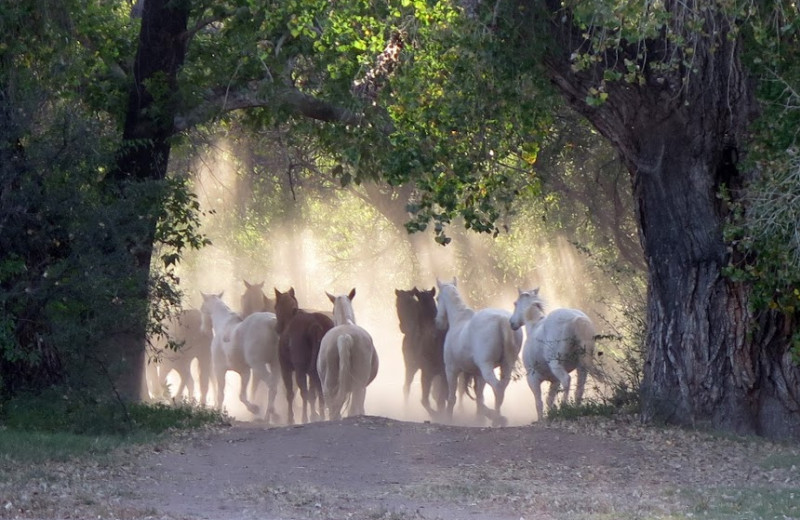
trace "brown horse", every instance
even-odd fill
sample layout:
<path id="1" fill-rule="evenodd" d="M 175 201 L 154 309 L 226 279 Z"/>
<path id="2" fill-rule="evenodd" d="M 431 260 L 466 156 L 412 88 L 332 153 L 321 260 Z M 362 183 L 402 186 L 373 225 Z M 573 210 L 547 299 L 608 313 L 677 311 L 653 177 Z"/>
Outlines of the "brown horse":
<path id="1" fill-rule="evenodd" d="M 436 328 L 435 321 L 437 310 L 435 299 L 435 287 L 427 291 L 414 288 L 410 290 L 395 290 L 397 312 L 401 331 L 404 335 L 402 347 L 406 371 L 403 391 L 407 402 L 411 383 L 417 371 L 421 372 L 422 406 L 433 416 L 434 412 L 430 404 L 431 390 L 434 382 L 438 376 L 438 384 L 433 397 L 440 412 L 444 410 L 446 397 L 443 348 L 446 332 Z"/>
<path id="2" fill-rule="evenodd" d="M 240 315 L 243 319 L 256 312 L 275 312 L 274 302 L 267 297 L 263 292 L 263 288 L 264 282 L 256 284 L 250 284 L 247 280 L 243 280 L 245 287 L 245 291 L 241 297 Z"/>
<path id="3" fill-rule="evenodd" d="M 275 313 L 277 317 L 277 329 L 280 335 L 279 348 L 279 359 L 288 402 L 288 424 L 294 424 L 292 404 L 294 393 L 292 374 L 294 373 L 296 382 L 300 391 L 303 404 L 302 411 L 302 422 L 308 422 L 308 409 L 310 405 L 312 420 L 324 416 L 324 402 L 321 383 L 317 369 L 317 361 L 322 338 L 334 325 L 330 317 L 323 313 L 305 311 L 299 308 L 293 287 L 288 292 L 282 293 L 276 289 Z M 319 413 L 315 407 L 315 401 L 318 401 Z"/>
<path id="4" fill-rule="evenodd" d="M 157 353 L 157 358 L 149 361 L 146 371 L 152 394 L 157 397 L 161 395 L 166 387 L 168 374 L 174 370 L 180 377 L 180 383 L 175 393 L 178 398 L 186 390 L 190 399 L 194 397 L 194 386 L 195 382 L 199 383 L 200 391 L 200 404 L 205 404 L 209 388 L 211 369 L 211 334 L 201 330 L 202 316 L 200 311 L 195 309 L 189 309 L 181 312 L 166 325 L 166 332 L 169 339 L 179 345 L 179 349 L 175 351 L 167 348 L 166 338 L 161 338 L 155 346 Z M 195 358 L 198 363 L 198 381 L 195 381 L 191 371 L 191 364 Z"/>

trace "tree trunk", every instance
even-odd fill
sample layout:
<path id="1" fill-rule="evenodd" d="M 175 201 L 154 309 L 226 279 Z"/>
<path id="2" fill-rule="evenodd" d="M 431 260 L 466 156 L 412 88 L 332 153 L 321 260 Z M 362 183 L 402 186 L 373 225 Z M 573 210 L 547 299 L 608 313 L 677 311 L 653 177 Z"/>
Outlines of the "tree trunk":
<path id="1" fill-rule="evenodd" d="M 642 391 L 644 420 L 719 429 L 744 434 L 800 439 L 800 368 L 791 361 L 789 331 L 780 315 L 772 311 L 750 312 L 750 287 L 723 276 L 731 254 L 722 236 L 728 208 L 717 196 L 724 183 L 735 197 L 748 172 L 738 172 L 735 159 L 755 110 L 750 84 L 739 59 L 739 41 L 722 36 L 695 54 L 696 73 L 686 73 L 687 81 L 645 70 L 645 84 L 610 83 L 606 102 L 594 109 L 585 103 L 590 88 L 597 86 L 602 69 L 578 72 L 571 69 L 570 54 L 583 39 L 560 10 L 549 28 L 558 42 L 545 61 L 552 80 L 573 107 L 585 115 L 617 148 L 630 171 L 641 239 L 648 268 L 647 357 Z M 719 18 L 717 27 L 725 28 L 725 20 Z"/>
<path id="2" fill-rule="evenodd" d="M 185 41 L 190 1 L 186 0 L 145 0 L 143 8 L 139 42 L 134 65 L 134 82 L 130 92 L 122 143 L 115 167 L 108 175 L 107 184 L 123 201 L 130 198 L 132 185 L 146 182 L 163 180 L 166 176 L 171 144 L 168 139 L 174 134 L 173 121 L 176 113 L 178 98 L 177 74 L 184 60 L 186 47 Z M 143 312 L 134 322 L 134 326 L 125 328 L 106 340 L 105 359 L 101 361 L 109 371 L 119 394 L 127 400 L 136 400 L 142 396 L 142 372 L 145 354 L 147 313 Z M 142 218 L 147 220 L 144 233 L 133 232 L 128 249 L 132 256 L 130 265 L 120 265 L 120 280 L 131 279 L 136 287 L 131 297 L 143 302 L 142 309 L 146 309 L 149 293 L 149 280 L 156 223 L 161 201 L 151 199 L 149 207 L 136 208 Z M 157 97 L 153 92 L 164 93 Z"/>

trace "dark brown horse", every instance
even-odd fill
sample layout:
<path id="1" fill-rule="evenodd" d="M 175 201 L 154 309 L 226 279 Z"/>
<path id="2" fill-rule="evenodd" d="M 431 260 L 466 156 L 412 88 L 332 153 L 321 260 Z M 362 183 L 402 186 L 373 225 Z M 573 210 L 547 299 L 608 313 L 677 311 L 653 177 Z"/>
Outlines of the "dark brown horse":
<path id="1" fill-rule="evenodd" d="M 435 299 L 435 287 L 427 291 L 414 288 L 410 290 L 395 290 L 397 311 L 401 331 L 404 335 L 402 349 L 406 370 L 403 391 L 407 402 L 411 383 L 417 371 L 421 371 L 422 405 L 433 416 L 434 412 L 430 404 L 431 390 L 435 379 L 439 376 L 438 384 L 432 397 L 436 402 L 438 411 L 444 410 L 446 395 L 445 384 L 446 380 L 443 355 L 443 348 L 446 332 L 436 328 L 435 321 L 437 310 Z"/>
<path id="2" fill-rule="evenodd" d="M 294 419 L 292 405 L 294 394 L 292 375 L 293 373 L 303 401 L 302 416 L 303 422 L 308 422 L 308 409 L 310 405 L 312 420 L 324 416 L 324 405 L 321 382 L 317 369 L 317 361 L 321 341 L 326 332 L 334 326 L 333 321 L 325 314 L 317 312 L 308 312 L 299 308 L 294 289 L 290 288 L 289 292 L 283 293 L 275 289 L 276 300 L 275 305 L 278 332 L 280 336 L 279 345 L 279 359 L 288 402 L 288 422 L 293 425 Z M 315 402 L 318 403 L 319 414 L 315 406 Z"/>

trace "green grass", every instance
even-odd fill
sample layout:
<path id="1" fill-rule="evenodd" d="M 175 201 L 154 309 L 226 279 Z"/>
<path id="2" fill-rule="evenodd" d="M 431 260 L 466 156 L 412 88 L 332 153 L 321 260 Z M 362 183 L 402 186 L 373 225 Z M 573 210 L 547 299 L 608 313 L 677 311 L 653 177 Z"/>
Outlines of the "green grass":
<path id="1" fill-rule="evenodd" d="M 18 397 L 4 403 L 0 409 L 0 461 L 9 461 L 19 463 L 34 463 L 48 461 L 62 461 L 81 456 L 102 456 L 121 446 L 128 444 L 139 444 L 154 441 L 168 431 L 189 430 L 227 422 L 227 418 L 218 412 L 187 403 L 171 406 L 160 404 L 129 403 L 124 405 L 114 400 L 104 401 L 83 397 L 58 395 L 51 392 L 45 395 Z"/>
<path id="2" fill-rule="evenodd" d="M 7 430 L 0 430 L 0 461 L 34 464 L 50 461 L 63 462 L 77 457 L 89 455 L 94 456 L 106 455 L 124 443 L 134 441 L 118 436 L 93 436 L 68 433 L 57 433 L 35 432 L 20 430 Z"/>
<path id="3" fill-rule="evenodd" d="M 560 419 L 573 420 L 582 417 L 590 416 L 611 417 L 615 415 L 619 410 L 614 405 L 594 400 L 585 400 L 579 405 L 572 403 L 562 404 L 564 403 L 558 403 L 551 409 L 547 411 L 546 415 L 547 419 Z"/>

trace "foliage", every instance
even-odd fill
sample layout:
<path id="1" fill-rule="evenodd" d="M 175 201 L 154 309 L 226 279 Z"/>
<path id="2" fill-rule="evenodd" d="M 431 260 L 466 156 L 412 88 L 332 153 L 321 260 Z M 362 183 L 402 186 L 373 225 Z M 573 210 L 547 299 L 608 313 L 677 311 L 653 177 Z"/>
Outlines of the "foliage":
<path id="1" fill-rule="evenodd" d="M 759 173 L 744 189 L 742 198 L 733 199 L 735 187 L 730 187 L 719 196 L 731 202 L 732 208 L 726 235 L 734 251 L 727 273 L 733 280 L 749 282 L 754 288 L 751 304 L 755 310 L 774 309 L 782 312 L 789 324 L 797 324 L 800 319 L 800 238 L 796 225 L 800 218 L 800 162 L 797 129 L 800 119 L 800 67 L 797 62 L 800 51 L 800 16 L 795 8 L 783 8 L 782 3 L 776 3 L 771 10 L 764 7 L 747 32 L 746 58 L 751 69 L 760 80 L 758 92 L 762 113 L 753 126 L 753 141 L 744 166 Z M 796 360 L 800 364 L 800 331 L 791 336 L 791 348 Z"/>
<path id="2" fill-rule="evenodd" d="M 124 200 L 100 183 L 114 161 L 127 86 L 125 80 L 125 59 L 131 59 L 137 28 L 123 8 L 73 2 L 57 10 L 28 11 L 32 4 L 15 2 L 0 6 L 0 19 L 5 30 L 0 48 L 0 96 L 5 101 L 0 128 L 0 220 L 3 224 L 0 264 L 0 398 L 58 383 L 68 392 L 89 387 L 110 389 L 116 370 L 124 370 L 118 360 L 107 359 L 103 339 L 136 326 L 147 315 L 150 292 L 168 306 L 177 304 L 176 280 L 170 272 L 186 248 L 199 247 L 206 243 L 198 229 L 193 196 L 182 184 L 171 181 L 133 187 Z M 132 254 L 141 253 L 141 236 L 152 236 L 151 222 L 159 221 L 155 237 L 162 245 L 161 270 L 150 280 L 129 269 Z M 155 309 L 156 322 L 167 311 Z M 81 11 L 79 20 L 70 19 L 71 13 Z"/>
<path id="3" fill-rule="evenodd" d="M 48 433 L 69 433 L 79 435 L 129 435 L 145 433 L 158 434 L 170 429 L 191 429 L 207 424 L 218 424 L 226 419 L 217 412 L 188 403 L 177 405 L 131 403 L 125 404 L 106 398 L 98 398 L 86 393 L 77 392 L 65 393 L 63 389 L 53 388 L 36 394 L 22 393 L 5 402 L 0 410 L 0 417 L 5 427 L 12 430 Z"/>

